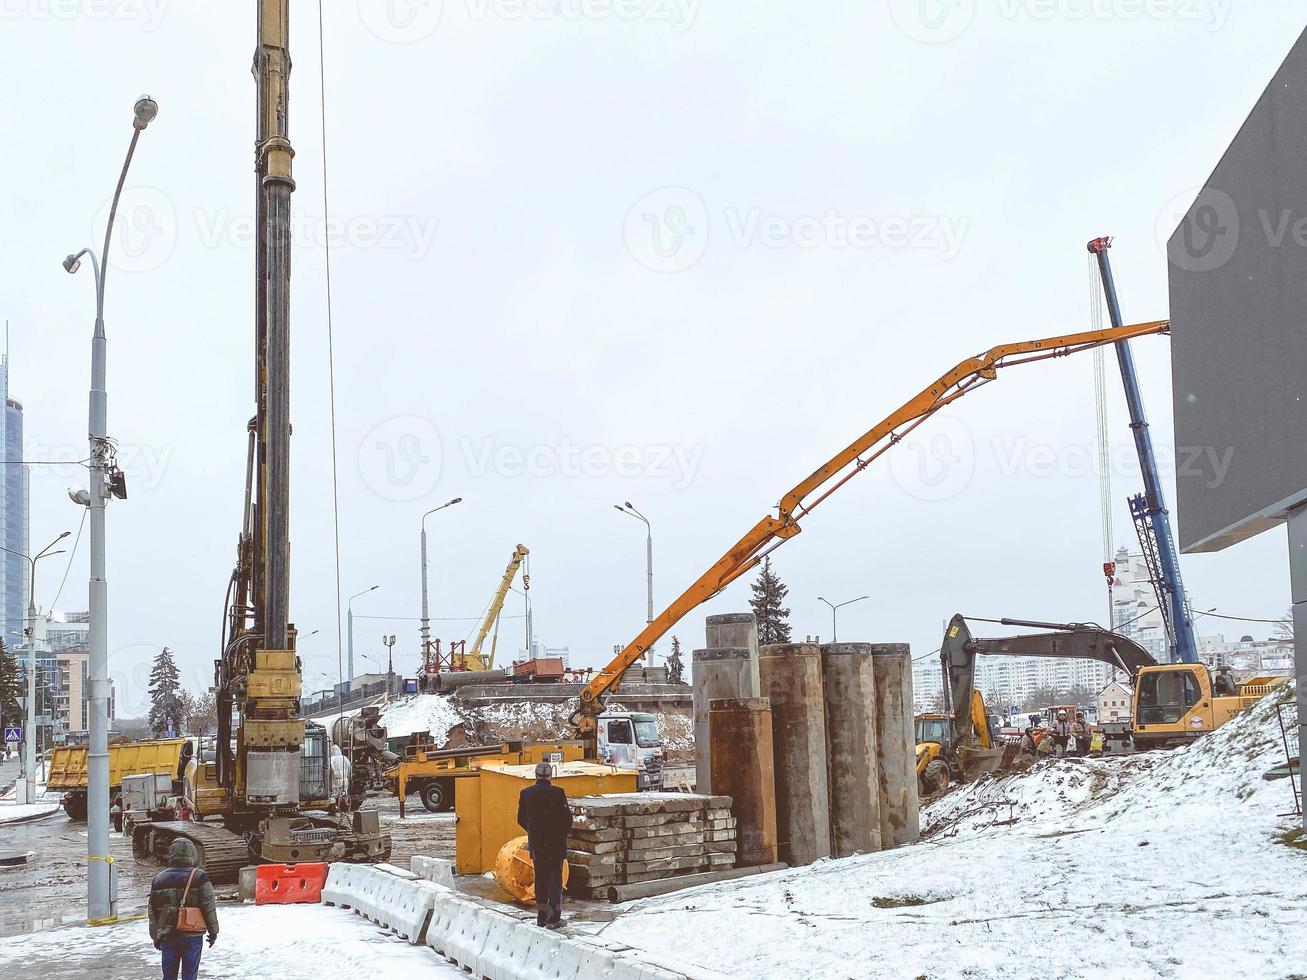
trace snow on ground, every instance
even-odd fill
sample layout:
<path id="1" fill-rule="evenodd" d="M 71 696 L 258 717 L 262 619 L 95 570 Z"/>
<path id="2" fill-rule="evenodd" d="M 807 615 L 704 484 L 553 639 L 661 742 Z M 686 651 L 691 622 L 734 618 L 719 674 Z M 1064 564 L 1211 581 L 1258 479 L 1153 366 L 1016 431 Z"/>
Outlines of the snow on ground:
<path id="1" fill-rule="evenodd" d="M 204 950 L 199 974 L 207 980 L 284 980 L 303 977 L 315 980 L 404 980 L 415 976 L 437 978 L 467 976 L 424 946 L 415 946 L 383 931 L 351 912 L 319 905 L 263 906 L 219 906 L 220 933 L 215 946 Z M 98 928 L 76 927 L 0 939 L 0 976 L 17 980 L 57 980 L 92 977 L 96 980 L 132 980 L 159 975 L 159 954 L 152 946 L 145 920 Z"/>
<path id="2" fill-rule="evenodd" d="M 47 799 L 31 804 L 18 804 L 11 801 L 0 801 L 0 825 L 7 823 L 39 818 L 57 812 L 61 809 L 61 804 L 57 799 L 51 800 Z"/>
<path id="3" fill-rule="evenodd" d="M 1293 807 L 1288 781 L 1264 781 L 1261 774 L 1284 761 L 1273 700 L 1291 695 L 1291 687 L 1202 740 L 1173 751 L 1097 760 L 1054 759 L 1023 774 L 975 783 L 941 799 L 923 813 L 923 827 L 935 827 L 932 839 L 911 847 L 711 886 L 631 904 L 601 934 L 647 949 L 672 948 L 686 961 L 742 978 L 987 977 L 1017 978 L 1282 977 L 1307 973 L 1307 854 L 1275 839 L 1297 821 L 1276 816 Z"/>

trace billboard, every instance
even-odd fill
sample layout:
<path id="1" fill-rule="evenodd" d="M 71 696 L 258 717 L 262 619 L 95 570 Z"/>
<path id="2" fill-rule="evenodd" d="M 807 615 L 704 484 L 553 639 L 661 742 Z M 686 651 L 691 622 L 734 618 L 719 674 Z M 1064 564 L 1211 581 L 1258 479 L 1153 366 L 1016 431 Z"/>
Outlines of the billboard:
<path id="1" fill-rule="evenodd" d="M 1182 552 L 1218 551 L 1286 520 L 1289 509 L 1307 502 L 1307 36 L 1298 41 L 1168 243 L 1172 321 L 1173 391 L 1177 450 L 1178 538 Z"/>

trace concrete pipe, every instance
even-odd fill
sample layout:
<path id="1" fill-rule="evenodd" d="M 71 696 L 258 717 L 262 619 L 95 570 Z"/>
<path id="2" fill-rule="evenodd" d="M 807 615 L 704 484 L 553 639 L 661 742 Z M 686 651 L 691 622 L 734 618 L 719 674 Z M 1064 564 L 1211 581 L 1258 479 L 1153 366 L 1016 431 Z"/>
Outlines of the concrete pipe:
<path id="1" fill-rule="evenodd" d="M 836 858 L 881 850 L 875 696 L 875 678 L 871 645 L 859 643 L 826 644 L 821 647 L 828 762 L 832 853 Z"/>
<path id="2" fill-rule="evenodd" d="M 706 618 L 706 646 L 708 650 L 725 649 L 748 649 L 750 658 L 749 665 L 750 686 L 740 697 L 760 697 L 761 691 L 758 664 L 758 640 L 756 618 L 753 613 L 737 613 L 710 616 Z"/>
<path id="3" fill-rule="evenodd" d="M 710 702 L 711 767 L 714 777 L 714 794 L 731 797 L 732 812 L 736 820 L 737 865 L 743 867 L 775 864 L 777 855 L 777 825 L 771 709 L 767 699 L 750 698 L 746 699 L 717 699 Z"/>
<path id="4" fill-rule="evenodd" d="M 919 838 L 919 805 L 916 772 L 915 739 L 910 648 L 908 644 L 878 644 L 870 646 L 874 670 L 875 712 L 881 840 L 882 849 L 916 842 Z"/>
<path id="5" fill-rule="evenodd" d="M 763 694 L 771 701 L 776 786 L 779 859 L 793 866 L 806 865 L 831 855 L 830 816 L 821 653 L 818 645 L 807 643 L 762 646 L 758 654 Z"/>
<path id="6" fill-rule="evenodd" d="M 440 693 L 451 691 L 458 688 L 478 684 L 488 684 L 504 682 L 508 681 L 508 673 L 504 670 L 488 670 L 484 671 L 461 671 L 443 672 L 435 675 L 435 690 Z"/>
<path id="7" fill-rule="evenodd" d="M 751 680 L 751 658 L 748 648 L 698 650 L 693 652 L 691 672 L 695 738 L 696 772 L 696 793 L 712 794 L 709 712 L 711 700 L 757 697 L 757 691 Z"/>

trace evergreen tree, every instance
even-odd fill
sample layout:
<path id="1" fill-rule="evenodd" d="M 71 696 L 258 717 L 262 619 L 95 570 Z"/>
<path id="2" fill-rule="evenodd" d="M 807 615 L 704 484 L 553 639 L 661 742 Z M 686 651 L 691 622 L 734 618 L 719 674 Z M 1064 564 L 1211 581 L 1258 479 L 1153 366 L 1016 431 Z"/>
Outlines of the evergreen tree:
<path id="1" fill-rule="evenodd" d="M 759 645 L 765 645 L 791 642 L 791 629 L 788 623 L 790 609 L 782 605 L 788 593 L 788 589 L 772 571 L 769 557 L 764 559 L 764 563 L 756 581 L 751 586 L 753 594 L 750 605 L 756 617 Z"/>
<path id="2" fill-rule="evenodd" d="M 683 684 L 683 673 L 684 667 L 682 658 L 680 641 L 676 635 L 672 637 L 672 651 L 667 661 L 668 681 L 673 684 Z"/>
<path id="3" fill-rule="evenodd" d="M 148 719 L 152 733 L 157 737 L 166 736 L 171 720 L 174 734 L 181 735 L 184 729 L 185 719 L 184 704 L 178 670 L 170 649 L 165 646 L 153 661 L 149 684 L 150 707 Z"/>
<path id="4" fill-rule="evenodd" d="M 19 703 L 21 692 L 20 670 L 17 659 L 7 648 L 3 640 L 0 640 L 0 716 L 3 720 L 3 725 L 14 726 L 22 724 Z"/>

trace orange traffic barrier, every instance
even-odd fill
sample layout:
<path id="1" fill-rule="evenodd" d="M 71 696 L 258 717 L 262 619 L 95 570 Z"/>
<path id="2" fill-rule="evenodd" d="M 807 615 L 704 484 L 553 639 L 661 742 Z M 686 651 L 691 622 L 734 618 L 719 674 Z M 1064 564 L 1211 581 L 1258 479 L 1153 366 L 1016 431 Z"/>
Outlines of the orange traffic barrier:
<path id="1" fill-rule="evenodd" d="M 326 881 L 329 866 L 325 863 L 301 863 L 292 865 L 260 865 L 256 871 L 255 905 L 317 903 L 321 901 L 321 893 Z"/>

